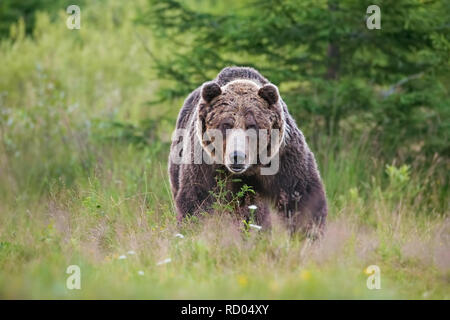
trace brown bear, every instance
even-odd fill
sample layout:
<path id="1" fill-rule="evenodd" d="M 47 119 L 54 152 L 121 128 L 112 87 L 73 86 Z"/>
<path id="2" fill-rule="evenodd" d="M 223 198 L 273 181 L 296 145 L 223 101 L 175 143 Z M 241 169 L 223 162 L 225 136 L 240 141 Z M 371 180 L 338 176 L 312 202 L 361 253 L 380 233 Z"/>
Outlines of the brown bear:
<path id="1" fill-rule="evenodd" d="M 213 213 L 214 193 L 217 189 L 218 176 L 226 182 L 225 188 L 229 191 L 228 196 L 237 193 L 245 185 L 254 190 L 245 194 L 238 202 L 235 213 L 247 219 L 252 215 L 254 222 L 266 228 L 270 227 L 270 204 L 283 217 L 292 231 L 300 230 L 316 235 L 322 232 L 327 214 L 327 205 L 324 189 L 314 156 L 280 96 L 277 88 L 252 67 L 228 67 L 223 69 L 213 81 L 205 83 L 191 93 L 185 101 L 176 123 L 177 133 L 173 137 L 169 160 L 169 171 L 171 188 L 179 222 L 187 216 L 206 212 Z M 248 135 L 241 132 L 257 131 L 263 134 L 253 135 L 251 141 Z M 249 147 L 250 141 L 256 142 L 257 148 Z M 248 205 L 255 205 L 257 209 L 249 209 Z M 214 132 L 219 134 L 212 137 L 209 132 Z M 267 153 L 266 157 L 261 156 L 263 152 Z"/>

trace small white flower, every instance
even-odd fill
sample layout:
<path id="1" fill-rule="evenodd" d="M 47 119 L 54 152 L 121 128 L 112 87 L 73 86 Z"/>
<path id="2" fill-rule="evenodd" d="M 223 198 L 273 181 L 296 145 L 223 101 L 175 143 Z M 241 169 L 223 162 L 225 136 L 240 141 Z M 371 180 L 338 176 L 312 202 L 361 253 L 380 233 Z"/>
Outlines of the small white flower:
<path id="1" fill-rule="evenodd" d="M 174 235 L 176 236 L 174 237 L 178 238 L 183 239 L 184 237 L 185 236 L 179 233 L 178 233 Z"/>
<path id="2" fill-rule="evenodd" d="M 122 260 L 127 258 L 126 255 L 122 255 L 117 258 L 120 260 Z"/>
<path id="3" fill-rule="evenodd" d="M 156 264 L 157 265 L 161 265 L 169 263 L 172 261 L 171 258 L 167 258 L 167 259 L 161 261 Z"/>
<path id="4" fill-rule="evenodd" d="M 137 253 L 135 251 L 131 250 L 127 252 L 129 255 L 134 255 Z"/>
<path id="5" fill-rule="evenodd" d="M 263 228 L 261 226 L 253 224 L 249 224 L 250 227 L 257 230 L 261 230 Z"/>
<path id="6" fill-rule="evenodd" d="M 145 273 L 141 270 L 139 270 L 138 273 L 138 275 L 143 276 L 144 274 Z"/>
<path id="7" fill-rule="evenodd" d="M 251 205 L 247 207 L 251 210 L 256 210 L 257 208 L 257 206 L 255 205 Z"/>

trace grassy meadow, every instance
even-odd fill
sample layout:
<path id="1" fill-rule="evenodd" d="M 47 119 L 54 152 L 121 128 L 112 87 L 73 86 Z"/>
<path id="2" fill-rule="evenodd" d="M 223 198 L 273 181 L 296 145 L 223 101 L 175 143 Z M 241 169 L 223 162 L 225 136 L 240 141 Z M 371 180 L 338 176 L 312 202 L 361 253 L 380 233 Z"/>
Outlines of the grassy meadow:
<path id="1" fill-rule="evenodd" d="M 273 214 L 273 230 L 265 233 L 246 229 L 224 214 L 193 220 L 178 228 L 171 197 L 167 171 L 167 162 L 170 138 L 182 100 L 153 104 L 149 103 L 162 83 L 152 70 L 153 61 L 145 48 L 159 55 L 166 55 L 165 49 L 156 46 L 150 30 L 134 21 L 147 1 L 128 3 L 113 0 L 90 3 L 82 7 L 81 30 L 69 30 L 66 26 L 67 15 L 62 9 L 54 19 L 44 12 L 38 14 L 32 37 L 24 36 L 24 23 L 15 24 L 11 31 L 11 37 L 0 42 L 0 299 L 116 299 L 317 299 L 450 299 L 450 233 L 448 176 L 449 160 L 437 154 L 425 164 L 422 158 L 406 163 L 402 159 L 382 160 L 369 137 L 344 133 L 332 139 L 302 125 L 307 119 L 298 122 L 316 156 L 327 193 L 330 213 L 324 239 L 313 243 L 299 236 L 291 237 L 280 221 Z M 66 288 L 67 267 L 76 264 L 81 268 L 81 290 L 70 290 Z M 381 290 L 369 290 L 366 285 L 367 277 L 366 267 L 377 264 L 381 271 Z"/>

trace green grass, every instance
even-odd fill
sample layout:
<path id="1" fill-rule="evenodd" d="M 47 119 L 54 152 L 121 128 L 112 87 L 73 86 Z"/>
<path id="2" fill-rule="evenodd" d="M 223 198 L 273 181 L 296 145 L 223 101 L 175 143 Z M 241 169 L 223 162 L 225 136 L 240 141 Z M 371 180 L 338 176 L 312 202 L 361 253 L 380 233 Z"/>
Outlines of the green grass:
<path id="1" fill-rule="evenodd" d="M 167 171 L 168 142 L 181 101 L 155 106 L 147 104 L 160 84 L 152 73 L 152 63 L 136 33 L 153 48 L 151 32 L 133 24 L 133 18 L 146 1 L 124 5 L 119 1 L 107 1 L 82 8 L 82 28 L 78 31 L 66 30 L 64 13 L 55 21 L 50 21 L 45 13 L 39 15 L 34 38 L 25 38 L 19 33 L 14 41 L 7 40 L 0 44 L 0 214 L 0 299 L 26 298 L 138 298 L 162 299 L 179 298 L 251 298 L 272 299 L 353 298 L 450 299 L 450 221 L 448 217 L 448 189 L 445 175 L 438 175 L 446 166 L 445 160 L 438 157 L 426 165 L 413 164 L 407 167 L 400 163 L 384 163 L 371 148 L 366 138 L 339 137 L 331 141 L 320 139 L 310 145 L 316 154 L 327 191 L 330 210 L 327 230 L 321 242 L 311 243 L 299 237 L 291 237 L 274 214 L 273 231 L 265 233 L 243 231 L 244 226 L 225 213 L 190 221 L 178 228 L 171 199 Z M 365 270 L 371 264 L 381 268 L 381 290 L 367 290 Z M 78 265 L 81 269 L 81 290 L 67 290 L 66 284 L 68 265 Z M 157 265 L 166 258 L 172 259 L 170 263 Z M 180 232 L 185 236 L 181 239 L 174 236 Z M 151 131 L 141 129 L 150 124 Z M 311 130 L 305 128 L 307 140 Z"/>

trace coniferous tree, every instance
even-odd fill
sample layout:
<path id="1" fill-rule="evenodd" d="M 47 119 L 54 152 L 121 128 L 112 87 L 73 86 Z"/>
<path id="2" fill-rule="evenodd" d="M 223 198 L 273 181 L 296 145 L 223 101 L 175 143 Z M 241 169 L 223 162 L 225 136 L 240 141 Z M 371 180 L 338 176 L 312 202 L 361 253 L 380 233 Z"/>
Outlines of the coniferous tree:
<path id="1" fill-rule="evenodd" d="M 213 77 L 226 65 L 243 65 L 255 67 L 278 86 L 291 111 L 300 123 L 307 122 L 329 134 L 338 134 L 341 127 L 370 129 L 388 147 L 397 148 L 399 143 L 420 144 L 425 152 L 450 155 L 448 142 L 450 127 L 450 102 L 448 89 L 450 69 L 450 0 L 416 0 L 376 1 L 344 0 L 268 0 L 228 2 L 228 10 L 205 9 L 205 1 L 187 5 L 181 1 L 150 0 L 150 11 L 143 14 L 140 21 L 153 27 L 164 46 L 172 50 L 172 54 L 156 63 L 159 78 L 173 80 L 174 84 L 160 89 L 160 100 L 184 96 L 201 83 Z M 381 29 L 368 29 L 366 22 L 368 17 L 367 6 L 377 4 L 381 10 Z"/>

